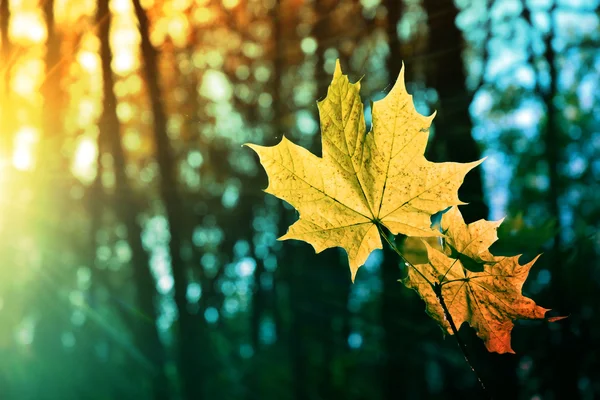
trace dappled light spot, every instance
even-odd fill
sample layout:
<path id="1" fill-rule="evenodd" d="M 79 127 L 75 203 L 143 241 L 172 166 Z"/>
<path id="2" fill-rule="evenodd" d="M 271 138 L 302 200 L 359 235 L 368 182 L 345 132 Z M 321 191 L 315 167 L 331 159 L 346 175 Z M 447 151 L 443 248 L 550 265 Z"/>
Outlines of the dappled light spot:
<path id="1" fill-rule="evenodd" d="M 237 262 L 236 267 L 236 273 L 241 277 L 248 277 L 252 275 L 253 274 L 256 267 L 256 262 L 253 258 L 249 257 L 245 257 L 243 258 Z"/>
<path id="2" fill-rule="evenodd" d="M 117 105 L 116 112 L 119 119 L 122 123 L 127 123 L 131 121 L 134 116 L 135 111 L 134 107 L 131 103 L 127 102 L 121 102 Z"/>
<path id="3" fill-rule="evenodd" d="M 126 240 L 120 240 L 116 242 L 115 247 L 115 254 L 119 262 L 125 264 L 127 263 L 131 260 L 132 254 L 131 248 Z"/>
<path id="4" fill-rule="evenodd" d="M 250 246 L 247 240 L 237 240 L 234 246 L 234 253 L 235 257 L 240 258 L 248 256 L 250 253 Z"/>
<path id="5" fill-rule="evenodd" d="M 317 122 L 314 117 L 312 113 L 307 110 L 301 110 L 296 113 L 296 124 L 298 129 L 302 134 L 312 136 L 318 131 L 319 127 Z"/>
<path id="6" fill-rule="evenodd" d="M 269 317 L 265 317 L 261 320 L 260 327 L 260 340 L 263 344 L 268 345 L 275 343 L 277 339 L 277 336 L 274 321 Z"/>
<path id="7" fill-rule="evenodd" d="M 24 346 L 32 345 L 34 338 L 35 332 L 35 328 L 36 324 L 34 319 L 31 317 L 25 317 L 18 326 L 16 330 L 16 342 Z"/>
<path id="8" fill-rule="evenodd" d="M 90 268 L 83 266 L 77 269 L 77 283 L 80 290 L 87 290 L 89 287 L 91 283 L 91 276 L 92 274 Z"/>
<path id="9" fill-rule="evenodd" d="M 350 348 L 354 349 L 358 349 L 362 346 L 363 340 L 363 338 L 361 334 L 356 332 L 354 332 L 349 335 L 347 340 L 350 347 Z"/>
<path id="10" fill-rule="evenodd" d="M 261 65 L 257 67 L 256 67 L 254 71 L 254 74 L 256 81 L 264 83 L 268 81 L 271 75 L 271 72 L 269 68 L 265 65 Z"/>
<path id="11" fill-rule="evenodd" d="M 239 197 L 239 190 L 238 185 L 234 184 L 227 184 L 222 196 L 222 204 L 226 209 L 230 209 L 235 207 L 238 203 Z"/>
<path id="12" fill-rule="evenodd" d="M 219 312 L 216 308 L 212 307 L 208 307 L 205 311 L 204 313 L 204 317 L 207 322 L 212 324 L 217 322 L 219 318 Z"/>
<path id="13" fill-rule="evenodd" d="M 76 340 L 74 335 L 72 331 L 63 332 L 61 336 L 61 341 L 64 347 L 66 348 L 70 348 L 75 346 Z"/>
<path id="14" fill-rule="evenodd" d="M 26 170 L 30 169 L 33 165 L 33 158 L 29 149 L 24 146 L 17 146 L 14 151 L 13 156 L 13 164 L 16 169 L 21 170 Z"/>
<path id="15" fill-rule="evenodd" d="M 277 262 L 277 257 L 273 254 L 269 254 L 264 257 L 264 259 L 263 263 L 266 270 L 270 272 L 274 272 L 277 268 L 278 263 Z"/>
<path id="16" fill-rule="evenodd" d="M 86 319 L 86 317 L 85 313 L 81 310 L 74 310 L 71 315 L 70 322 L 75 326 L 81 326 L 85 323 Z"/>
<path id="17" fill-rule="evenodd" d="M 192 240 L 196 246 L 201 247 L 207 245 L 218 245 L 223 239 L 223 231 L 218 227 L 204 227 L 200 226 L 202 227 L 197 227 L 194 231 Z"/>
<path id="18" fill-rule="evenodd" d="M 132 129 L 128 129 L 123 136 L 123 144 L 127 150 L 132 151 L 139 150 L 142 144 L 139 130 Z"/>
<path id="19" fill-rule="evenodd" d="M 77 176 L 81 181 L 89 183 L 94 179 L 96 174 L 97 150 L 95 138 L 85 136 L 80 138 L 72 165 L 72 170 L 75 176 Z"/>
<path id="20" fill-rule="evenodd" d="M 206 253 L 202 255 L 200 262 L 203 268 L 207 271 L 215 271 L 218 265 L 217 262 L 217 257 L 212 253 Z"/>
<path id="21" fill-rule="evenodd" d="M 251 345 L 249 344 L 241 344 L 239 348 L 239 352 L 240 356 L 244 359 L 248 359 L 252 357 L 254 355 L 254 351 Z"/>
<path id="22" fill-rule="evenodd" d="M 78 290 L 74 290 L 69 293 L 69 297 L 68 297 L 71 304 L 76 307 L 81 307 L 85 306 L 86 300 L 85 302 L 85 297 L 82 291 Z"/>
<path id="23" fill-rule="evenodd" d="M 132 71 L 137 65 L 136 59 L 133 54 L 126 51 L 120 51 L 115 54 L 111 66 L 115 73 L 120 75 L 124 75 Z"/>
<path id="24" fill-rule="evenodd" d="M 234 298 L 229 298 L 225 300 L 224 304 L 223 309 L 225 316 L 230 317 L 234 316 L 236 314 L 240 311 L 240 301 Z"/>
<path id="25" fill-rule="evenodd" d="M 159 293 L 164 294 L 162 295 L 167 294 L 173 289 L 174 283 L 173 277 L 170 275 L 164 275 L 159 278 L 157 282 L 157 286 Z"/>
<path id="26" fill-rule="evenodd" d="M 551 280 L 551 275 L 550 271 L 546 269 L 543 269 L 538 272 L 537 279 L 537 284 L 538 284 L 543 287 L 549 284 Z"/>
<path id="27" fill-rule="evenodd" d="M 306 37 L 301 41 L 300 45 L 303 52 L 308 55 L 314 54 L 318 46 L 317 41 L 312 37 Z"/>
<path id="28" fill-rule="evenodd" d="M 224 280 L 221 284 L 219 289 L 224 296 L 228 297 L 234 295 L 236 290 L 236 286 L 235 285 L 232 281 L 228 280 Z M 226 274 L 229 278 L 230 276 L 235 274 Z M 228 270 L 231 271 L 231 269 Z"/>
<path id="29" fill-rule="evenodd" d="M 198 302 L 202 294 L 202 290 L 200 284 L 196 282 L 192 282 L 188 284 L 186 294 L 187 301 L 190 303 L 194 303 Z"/>
<path id="30" fill-rule="evenodd" d="M 201 152 L 197 150 L 193 150 L 188 153 L 187 160 L 189 164 L 192 168 L 199 168 L 202 166 L 204 159 Z"/>
<path id="31" fill-rule="evenodd" d="M 272 99 L 273 101 L 271 94 L 264 92 L 258 96 L 258 102 L 261 108 L 270 108 L 272 104 Z"/>
<path id="32" fill-rule="evenodd" d="M 28 45 L 42 43 L 47 37 L 47 30 L 43 20 L 42 14 L 39 10 L 33 11 L 26 11 L 22 10 L 14 15 L 10 24 L 10 34 L 15 42 L 24 45 Z"/>
<path id="33" fill-rule="evenodd" d="M 78 60 L 81 66 L 89 73 L 94 73 L 98 70 L 100 63 L 100 59 L 97 54 L 90 51 L 83 51 L 78 54 Z"/>
<path id="34" fill-rule="evenodd" d="M 226 101 L 230 99 L 233 91 L 228 79 L 222 72 L 215 70 L 207 70 L 204 74 L 201 86 L 200 87 L 200 94 L 209 99 L 216 101 Z"/>
<path id="35" fill-rule="evenodd" d="M 239 0 L 222 0 L 223 6 L 227 9 L 232 9 L 238 5 L 239 4 Z"/>

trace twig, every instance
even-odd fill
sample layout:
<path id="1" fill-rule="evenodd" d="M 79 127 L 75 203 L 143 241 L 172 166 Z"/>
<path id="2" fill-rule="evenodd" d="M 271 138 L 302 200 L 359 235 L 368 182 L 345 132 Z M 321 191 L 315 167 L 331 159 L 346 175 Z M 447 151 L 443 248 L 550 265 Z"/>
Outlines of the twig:
<path id="1" fill-rule="evenodd" d="M 410 262 L 406 258 L 402 253 L 390 240 L 379 224 L 377 224 L 378 229 L 380 234 L 390 247 L 405 263 L 407 265 L 411 267 L 430 285 L 442 307 L 445 317 L 449 324 L 456 340 L 468 365 L 475 375 L 486 397 L 490 399 L 492 398 L 485 386 L 479 374 L 471 362 L 469 352 L 466 345 L 459 335 L 458 330 L 449 311 L 442 295 L 442 284 L 438 282 L 433 283 L 418 269 Z"/>

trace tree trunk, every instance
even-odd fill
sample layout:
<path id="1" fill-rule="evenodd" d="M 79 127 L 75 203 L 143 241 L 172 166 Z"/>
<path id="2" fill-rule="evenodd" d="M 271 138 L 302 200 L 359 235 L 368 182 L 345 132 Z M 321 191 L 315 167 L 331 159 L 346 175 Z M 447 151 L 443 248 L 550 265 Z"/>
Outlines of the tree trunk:
<path id="1" fill-rule="evenodd" d="M 12 45 L 11 44 L 8 31 L 10 19 L 9 0 L 0 0 L 0 39 L 1 43 L 0 56 L 0 126 L 2 130 L 2 136 L 0 139 L 0 157 L 1 163 L 11 159 L 12 137 L 12 122 L 10 117 L 11 113 L 9 109 L 10 105 L 10 86 Z"/>
<path id="2" fill-rule="evenodd" d="M 169 387 L 168 380 L 165 374 L 165 352 L 158 333 L 156 323 L 158 314 L 155 304 L 157 294 L 156 289 L 156 283 L 151 273 L 148 255 L 143 247 L 141 226 L 136 221 L 138 211 L 135 206 L 134 195 L 126 175 L 126 160 L 120 134 L 120 125 L 116 112 L 117 100 L 113 91 L 114 81 L 111 67 L 112 59 L 109 37 L 111 22 L 111 15 L 109 9 L 109 0 L 98 0 L 97 20 L 99 28 L 100 52 L 102 65 L 104 106 L 100 120 L 100 133 L 99 144 L 107 146 L 114 160 L 115 188 L 121 200 L 116 206 L 116 212 L 127 228 L 128 243 L 132 252 L 132 264 L 133 276 L 136 287 L 138 309 L 145 318 L 132 324 L 135 328 L 135 339 L 141 353 L 149 360 L 151 365 L 150 378 L 152 385 L 154 399 L 159 400 L 169 399 Z M 101 145 L 98 150 L 100 154 L 103 149 Z"/>
<path id="3" fill-rule="evenodd" d="M 184 396 L 189 400 L 200 400 L 204 399 L 203 386 L 206 370 L 210 368 L 209 356 L 210 346 L 203 346 L 204 351 L 200 351 L 199 344 L 206 341 L 198 336 L 207 332 L 203 317 L 196 319 L 189 309 L 186 296 L 187 284 L 187 271 L 181 252 L 184 242 L 185 225 L 183 221 L 183 202 L 179 194 L 176 176 L 176 166 L 167 132 L 167 116 L 162 101 L 163 97 L 159 86 L 158 53 L 149 40 L 149 20 L 139 0 L 133 0 L 136 15 L 138 20 L 141 37 L 141 50 L 144 66 L 144 70 L 153 116 L 153 124 L 154 140 L 161 179 L 160 192 L 170 229 L 170 239 L 169 246 L 174 284 L 174 297 L 179 316 L 179 336 L 178 345 L 179 367 L 182 379 Z"/>
<path id="4" fill-rule="evenodd" d="M 398 255 L 384 241 L 383 246 L 383 261 L 381 265 L 382 292 L 381 307 L 381 315 L 384 332 L 384 360 L 382 377 L 383 381 L 383 399 L 388 400 L 397 399 L 400 393 L 405 393 L 407 398 L 417 398 L 423 396 L 426 385 L 424 380 L 425 372 L 421 357 L 417 357 L 417 351 L 412 344 L 422 339 L 414 336 L 414 331 L 406 330 L 403 326 L 405 321 L 423 313 L 422 305 L 418 303 L 419 299 L 410 292 L 404 291 L 401 285 L 398 281 L 401 277 L 400 260 Z M 402 68 L 401 47 L 397 32 L 397 25 L 401 18 L 401 1 L 390 0 L 386 4 L 388 13 L 387 30 L 390 53 L 386 63 L 390 85 L 394 84 Z M 409 380 L 403 378 L 414 377 Z"/>
<path id="5" fill-rule="evenodd" d="M 32 208 L 35 212 L 31 222 L 36 241 L 37 248 L 40 253 L 39 278 L 36 282 L 32 305 L 40 317 L 37 323 L 33 348 L 42 371 L 40 375 L 41 385 L 47 393 L 62 393 L 65 389 L 65 381 L 52 370 L 44 367 L 43 362 L 53 362 L 68 365 L 69 360 L 60 341 L 61 327 L 67 320 L 68 310 L 61 306 L 60 298 L 56 288 L 47 285 L 50 281 L 53 285 L 57 272 L 56 267 L 61 261 L 62 243 L 52 231 L 61 224 L 60 218 L 65 214 L 65 199 L 61 195 L 64 191 L 66 181 L 54 179 L 63 173 L 59 134 L 61 118 L 60 114 L 62 98 L 60 90 L 60 71 L 57 67 L 59 60 L 60 41 L 55 29 L 54 10 L 54 0 L 49 0 L 44 3 L 43 10 L 48 34 L 46 44 L 45 67 L 45 80 L 40 89 L 43 97 L 42 116 L 43 126 L 36 149 L 34 177 L 36 193 Z M 39 311 L 44 306 L 43 312 Z"/>
<path id="6" fill-rule="evenodd" d="M 1 43 L 0 54 L 0 129 L 1 133 L 0 142 L 0 168 L 2 163 L 9 164 L 11 159 L 12 137 L 12 122 L 9 117 L 11 113 L 8 108 L 10 103 L 10 67 L 11 45 L 8 32 L 10 17 L 10 12 L 8 0 L 0 0 L 0 39 Z M 0 236 L 4 239 L 9 234 L 14 235 L 11 222 L 13 213 L 9 212 L 13 207 L 4 210 L 5 213 L 1 219 Z M 0 393 L 7 393 L 7 397 L 11 397 L 9 393 L 10 383 L 8 377 L 1 376 L 0 379 Z M 9 255 L 12 252 L 6 242 L 0 248 L 0 259 L 7 261 L 11 259 Z M 5 360 L 7 355 L 7 350 L 3 348 L 0 351 L 0 357 Z M 12 294 L 10 292 L 4 292 L 4 296 Z M 14 297 L 9 295 L 7 298 Z"/>
<path id="7" fill-rule="evenodd" d="M 554 302 L 553 306 L 560 310 L 574 310 L 579 306 L 573 302 L 573 293 L 580 292 L 581 286 L 576 279 L 578 275 L 573 273 L 572 266 L 565 258 L 562 249 L 561 236 L 560 197 L 563 187 L 559 171 L 561 160 L 560 150 L 564 145 L 561 140 L 561 129 L 557 116 L 561 114 L 554 103 L 559 92 L 556 54 L 552 46 L 552 40 L 556 35 L 557 28 L 555 22 L 556 2 L 549 10 L 551 28 L 544 41 L 545 47 L 544 56 L 547 62 L 550 79 L 549 87 L 546 91 L 538 85 L 537 90 L 545 105 L 546 119 L 543 135 L 545 154 L 548 167 L 549 186 L 548 197 L 550 216 L 556 219 L 557 224 L 549 257 L 551 276 L 550 288 Z M 556 366 L 571 366 L 562 370 L 560 382 L 553 381 L 557 398 L 566 398 L 571 397 L 576 393 L 580 393 L 578 385 L 581 366 L 580 360 L 586 355 L 587 350 L 578 345 L 581 338 L 574 334 L 571 323 L 567 320 L 560 325 L 561 343 L 564 348 L 559 354 L 554 362 Z"/>
<path id="8" fill-rule="evenodd" d="M 465 68 L 462 58 L 462 52 L 465 46 L 463 34 L 456 25 L 456 18 L 459 12 L 453 0 L 425 0 L 423 4 L 428 17 L 429 28 L 426 76 L 427 86 L 436 89 L 438 95 L 437 112 L 434 122 L 435 133 L 428 150 L 434 161 L 469 162 L 481 159 L 481 150 L 472 136 L 473 126 L 469 110 L 474 95 L 466 86 Z M 516 373 L 518 359 L 487 354 L 480 342 L 471 331 L 462 330 L 461 334 L 468 347 L 480 350 L 475 353 L 482 355 L 472 360 L 492 394 L 505 398 L 517 397 L 518 385 Z M 468 173 L 459 191 L 459 199 L 470 204 L 461 207 L 461 211 L 467 223 L 488 217 L 489 210 L 484 200 L 481 167 L 477 167 Z M 448 371 L 451 381 L 458 380 L 463 372 Z M 478 360 L 483 357 L 493 358 L 487 366 Z M 488 379 L 492 377 L 501 377 L 492 382 Z"/>
<path id="9" fill-rule="evenodd" d="M 307 323 L 311 318 L 317 326 L 314 345 L 318 345 L 321 358 L 318 365 L 309 368 L 318 368 L 318 374 L 317 391 L 320 398 L 345 398 L 346 385 L 336 381 L 334 371 L 337 362 L 344 359 L 346 355 L 348 337 L 339 337 L 347 333 L 349 322 L 348 301 L 350 289 L 350 274 L 345 265 L 343 270 L 340 260 L 338 249 L 334 248 L 317 255 L 314 262 L 306 263 L 304 274 L 313 282 L 320 282 L 316 296 L 314 292 L 315 287 L 307 282 L 305 286 L 297 289 L 306 291 L 305 297 L 308 302 L 308 309 L 316 314 L 307 316 Z M 317 21 L 313 29 L 313 34 L 317 41 L 315 78 L 317 83 L 317 99 L 321 100 L 326 97 L 332 76 L 325 71 L 326 60 L 325 55 L 326 43 L 331 43 L 332 32 L 331 28 L 332 22 L 331 15 L 339 2 L 330 0 L 314 2 Z M 314 154 L 322 155 L 321 141 L 317 140 L 311 145 L 311 150 Z M 342 364 L 340 368 L 342 377 L 348 373 L 346 365 Z"/>
<path id="10" fill-rule="evenodd" d="M 402 67 L 402 61 L 401 46 L 397 31 L 397 26 L 401 19 L 402 15 L 401 13 L 402 1 L 394 0 L 388 0 L 386 4 L 387 14 L 387 33 L 390 52 L 387 62 L 388 80 L 390 85 L 395 82 Z"/>
<path id="11" fill-rule="evenodd" d="M 466 87 L 466 79 L 462 57 L 464 42 L 462 34 L 455 22 L 459 11 L 452 0 L 425 0 L 423 4 L 429 20 L 429 54 L 426 73 L 427 85 L 436 89 L 438 95 L 437 114 L 434 121 L 435 133 L 429 149 L 434 158 L 445 161 L 460 162 L 471 162 L 481 158 L 481 150 L 471 135 L 472 123 L 469 111 L 472 95 Z M 470 205 L 460 208 L 467 223 L 488 217 L 488 208 L 484 201 L 482 183 L 481 166 L 468 173 L 459 191 L 459 198 Z"/>

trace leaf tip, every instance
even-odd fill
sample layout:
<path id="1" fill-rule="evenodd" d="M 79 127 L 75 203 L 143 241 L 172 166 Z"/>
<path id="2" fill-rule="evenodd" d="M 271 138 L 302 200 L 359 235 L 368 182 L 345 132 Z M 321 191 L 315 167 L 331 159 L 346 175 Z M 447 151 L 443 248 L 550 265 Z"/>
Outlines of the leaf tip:
<path id="1" fill-rule="evenodd" d="M 342 75 L 342 72 L 340 60 L 338 57 L 336 60 L 336 63 L 334 71 L 334 78 Z"/>
<path id="2" fill-rule="evenodd" d="M 479 160 L 469 163 L 468 164 L 473 166 L 470 168 L 476 168 L 474 167 L 478 166 L 484 162 L 487 158 L 487 157 L 488 156 L 484 157 Z"/>
<path id="3" fill-rule="evenodd" d="M 546 318 L 546 321 L 551 322 L 556 322 L 570 317 L 570 315 L 566 315 L 568 316 L 559 316 Z"/>
<path id="4" fill-rule="evenodd" d="M 432 114 L 430 116 L 426 117 L 429 123 L 432 123 L 433 120 L 437 114 L 437 110 L 433 110 Z"/>

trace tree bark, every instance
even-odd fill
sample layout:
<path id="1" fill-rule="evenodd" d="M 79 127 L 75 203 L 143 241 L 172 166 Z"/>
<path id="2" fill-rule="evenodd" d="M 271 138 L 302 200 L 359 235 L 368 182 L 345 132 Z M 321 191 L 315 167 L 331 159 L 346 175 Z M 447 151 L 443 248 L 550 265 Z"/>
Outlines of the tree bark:
<path id="1" fill-rule="evenodd" d="M 100 120 L 99 154 L 104 150 L 102 145 L 106 144 L 114 162 L 115 188 L 121 200 L 116 206 L 116 212 L 127 228 L 128 243 L 132 252 L 132 267 L 137 296 L 138 309 L 146 318 L 136 321 L 132 324 L 135 328 L 135 339 L 141 353 L 150 361 L 151 369 L 149 378 L 152 383 L 154 400 L 165 400 L 169 398 L 169 383 L 164 371 L 166 358 L 163 346 L 160 339 L 156 324 L 158 314 L 155 303 L 157 295 L 155 281 L 150 270 L 149 258 L 142 244 L 142 230 L 136 219 L 138 211 L 134 201 L 134 194 L 126 175 L 126 159 L 120 135 L 120 124 L 116 112 L 117 100 L 113 91 L 114 81 L 111 67 L 112 59 L 112 51 L 110 47 L 109 35 L 111 23 L 111 15 L 109 9 L 109 0 L 98 0 L 97 21 L 99 28 L 100 52 L 102 67 L 104 104 Z"/>

